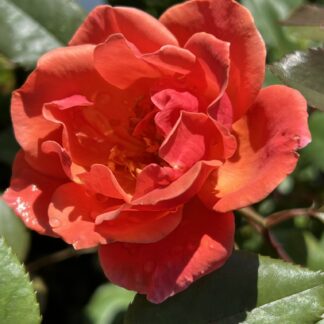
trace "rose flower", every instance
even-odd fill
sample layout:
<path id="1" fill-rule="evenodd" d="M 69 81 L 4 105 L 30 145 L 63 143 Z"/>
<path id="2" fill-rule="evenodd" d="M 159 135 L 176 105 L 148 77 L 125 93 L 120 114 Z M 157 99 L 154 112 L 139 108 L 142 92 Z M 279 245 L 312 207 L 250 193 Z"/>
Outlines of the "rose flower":
<path id="1" fill-rule="evenodd" d="M 67 47 L 55 49 L 41 57 L 35 69 L 22 87 L 13 93 L 11 109 L 15 135 L 21 147 L 14 164 L 11 185 L 3 197 L 28 227 L 42 234 L 61 238 L 78 250 L 98 246 L 101 264 L 106 275 L 114 283 L 146 295 L 150 301 L 158 303 L 183 290 L 194 281 L 220 267 L 226 262 L 233 249 L 234 221 L 233 210 L 258 202 L 271 192 L 295 167 L 298 157 L 295 151 L 310 142 L 310 136 L 307 124 L 306 102 L 299 92 L 284 86 L 272 86 L 261 90 L 265 69 L 265 46 L 248 11 L 234 0 L 194 0 L 169 8 L 159 20 L 134 8 L 101 6 L 93 10 L 75 34 Z"/>

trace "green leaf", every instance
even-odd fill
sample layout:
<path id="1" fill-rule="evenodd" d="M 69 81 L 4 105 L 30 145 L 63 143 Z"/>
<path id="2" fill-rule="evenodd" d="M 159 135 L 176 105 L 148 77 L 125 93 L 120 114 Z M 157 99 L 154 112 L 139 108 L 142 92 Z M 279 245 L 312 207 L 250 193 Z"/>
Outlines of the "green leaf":
<path id="1" fill-rule="evenodd" d="M 14 89 L 15 83 L 15 78 L 13 68 L 13 64 L 10 62 L 4 57 L 0 55 L 0 95 L 5 95 L 10 94 L 10 92 Z"/>
<path id="2" fill-rule="evenodd" d="M 302 6 L 295 11 L 293 13 L 289 18 L 281 23 L 285 26 L 289 26 L 289 30 L 298 37 L 302 37 L 310 40 L 319 41 L 324 41 L 324 33 L 323 24 L 324 8 L 319 6 L 311 5 Z"/>
<path id="3" fill-rule="evenodd" d="M 24 260 L 28 252 L 30 244 L 30 232 L 26 228 L 21 221 L 6 204 L 1 198 L 0 201 L 0 235 L 5 239 L 7 244 L 11 247 L 13 251 L 22 262 Z"/>
<path id="4" fill-rule="evenodd" d="M 317 111 L 312 113 L 309 119 L 309 125 L 312 136 L 312 142 L 305 148 L 301 152 L 301 158 L 303 163 L 311 164 L 315 166 L 324 172 L 324 126 L 323 128 L 324 122 L 324 113 Z"/>
<path id="5" fill-rule="evenodd" d="M 200 324 L 215 323 L 220 324 L 249 323 L 257 323 L 261 324 L 268 323 L 297 323 L 310 324 L 320 320 L 324 310 L 324 273 L 316 272 L 277 260 L 248 253 L 242 251 L 235 252 L 224 267 L 202 278 L 193 284 L 190 288 L 159 305 L 149 303 L 144 296 L 137 295 L 134 301 L 129 307 L 126 317 L 126 324 L 148 323 L 161 324 L 175 323 L 180 324 L 191 323 Z"/>
<path id="6" fill-rule="evenodd" d="M 302 4 L 305 0 L 284 0 L 286 1 L 278 0 L 243 0 L 242 4 L 250 10 L 255 20 L 257 26 L 266 43 L 272 50 L 274 57 L 278 58 L 295 49 L 295 45 L 283 28 L 279 22 L 284 19 L 296 8 Z"/>
<path id="7" fill-rule="evenodd" d="M 111 324 L 115 323 L 116 318 L 121 312 L 125 312 L 128 306 L 134 297 L 135 293 L 116 286 L 112 284 L 106 284 L 99 287 L 95 292 L 86 308 L 86 315 L 89 323 L 96 324 Z"/>
<path id="8" fill-rule="evenodd" d="M 324 110 L 324 77 L 323 79 L 324 71 L 324 48 L 314 48 L 309 50 L 306 52 L 299 51 L 288 55 L 279 62 L 274 64 L 271 69 L 274 74 L 286 84 L 299 90 L 306 98 L 310 106 L 323 110 Z"/>
<path id="9" fill-rule="evenodd" d="M 76 3 L 72 0 L 11 0 L 0 0 L 0 28 L 1 32 L 0 43 L 0 52 L 13 61 L 27 68 L 33 67 L 40 55 L 54 48 L 65 45 L 84 18 L 84 13 Z"/>
<path id="10" fill-rule="evenodd" d="M 5 243 L 3 238 L 0 238 L 0 323 L 11 324 L 35 324 L 40 323 L 39 307 L 36 301 L 36 297 L 30 282 L 28 276 L 25 272 L 23 267 L 19 262 L 11 250 Z"/>

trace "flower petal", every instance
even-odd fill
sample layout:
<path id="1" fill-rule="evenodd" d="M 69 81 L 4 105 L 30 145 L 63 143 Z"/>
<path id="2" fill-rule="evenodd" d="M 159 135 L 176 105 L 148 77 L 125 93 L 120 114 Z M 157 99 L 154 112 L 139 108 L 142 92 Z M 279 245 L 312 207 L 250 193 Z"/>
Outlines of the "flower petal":
<path id="1" fill-rule="evenodd" d="M 57 179 L 47 176 L 41 174 L 29 166 L 24 157 L 24 154 L 21 150 L 17 155 L 14 163 L 12 179 L 10 186 L 4 193 L 3 198 L 7 203 L 23 221 L 27 227 L 40 233 L 41 234 L 52 236 L 56 236 L 56 234 L 52 232 L 48 222 L 48 215 L 47 211 L 52 195 L 56 188 L 63 184 L 64 180 Z"/>
<path id="2" fill-rule="evenodd" d="M 68 243 L 73 245 L 75 249 L 80 249 L 93 247 L 99 244 L 104 244 L 108 242 L 99 234 L 95 230 L 94 215 L 103 211 L 101 205 L 91 196 L 86 193 L 83 186 L 71 182 L 58 187 L 53 195 L 48 209 L 49 221 L 53 231 Z"/>
<path id="3" fill-rule="evenodd" d="M 96 47 L 94 58 L 95 66 L 100 75 L 110 84 L 121 89 L 125 89 L 132 85 L 135 81 L 142 79 L 156 79 L 163 75 L 173 75 L 176 73 L 184 74 L 189 73 L 195 62 L 195 56 L 187 50 L 171 45 L 165 45 L 157 51 L 153 53 L 143 55 L 134 45 L 126 40 L 122 34 L 114 34 L 108 38 L 106 42 Z"/>
<path id="4" fill-rule="evenodd" d="M 56 234 L 60 236 L 68 243 L 73 245 L 75 249 L 89 248 L 97 245 L 116 241 L 142 243 L 147 243 L 154 242 L 163 238 L 177 227 L 182 217 L 182 208 L 178 207 L 170 210 L 140 210 L 132 208 L 121 200 L 105 198 L 104 196 L 97 196 L 89 194 L 84 186 L 73 183 L 68 183 L 59 187 L 54 193 L 48 209 L 49 219 L 49 223 Z"/>
<path id="5" fill-rule="evenodd" d="M 192 113 L 183 111 L 180 118 L 172 131 L 162 144 L 159 151 L 159 156 L 175 169 L 186 170 L 190 168 L 195 163 L 201 160 L 211 161 L 212 160 L 224 160 L 232 156 L 236 148 L 236 139 L 226 130 L 206 115 L 199 113 Z"/>
<path id="6" fill-rule="evenodd" d="M 211 172 L 222 164 L 220 161 L 200 161 L 177 179 L 172 182 L 168 185 L 162 184 L 160 182 L 160 173 L 150 169 L 150 165 L 140 173 L 138 177 L 136 190 L 132 201 L 132 205 L 144 205 L 160 208 L 163 206 L 167 208 L 171 208 L 184 203 L 191 199 L 200 189 Z M 158 177 L 151 180 L 147 181 L 150 177 Z M 149 173 L 147 176 L 146 172 Z"/>
<path id="7" fill-rule="evenodd" d="M 237 209 L 257 202 L 266 196 L 289 174 L 294 170 L 298 157 L 295 151 L 310 143 L 310 135 L 307 124 L 307 105 L 305 100 L 299 92 L 284 86 L 272 86 L 262 90 L 246 116 L 232 125 L 239 144 L 238 149 L 234 156 L 218 169 L 206 182 L 200 194 L 201 199 L 209 206 L 221 212 Z"/>
<path id="8" fill-rule="evenodd" d="M 118 199 L 122 199 L 127 202 L 130 200 L 130 196 L 125 192 L 118 182 L 112 171 L 104 165 L 96 164 L 91 166 L 90 171 L 77 175 L 89 191 L 90 190 L 95 193 L 98 193 L 104 196 L 113 198 Z"/>
<path id="9" fill-rule="evenodd" d="M 100 261 L 106 275 L 112 282 L 128 289 L 134 290 L 147 295 L 148 300 L 155 303 L 160 303 L 169 297 L 185 289 L 194 281 L 223 265 L 232 252 L 234 229 L 234 218 L 232 214 L 220 214 L 207 209 L 197 200 L 185 205 L 183 219 L 179 226 L 170 234 L 159 242 L 148 244 L 136 244 L 114 243 L 99 247 Z"/>
<path id="10" fill-rule="evenodd" d="M 215 102 L 223 95 L 226 89 L 228 82 L 230 62 L 230 44 L 219 39 L 210 34 L 204 32 L 200 32 L 193 35 L 187 42 L 184 47 L 192 52 L 200 63 L 205 73 L 205 78 L 208 80 L 207 85 L 212 88 L 208 91 L 213 91 L 213 98 Z"/>
<path id="11" fill-rule="evenodd" d="M 42 173 L 58 177 L 66 177 L 60 165 L 59 159 L 52 155 L 44 154 L 41 149 L 42 141 L 51 140 L 61 143 L 61 126 L 45 119 L 42 114 L 43 104 L 78 94 L 91 97 L 91 94 L 107 86 L 105 82 L 100 78 L 93 68 L 92 63 L 92 58 L 94 46 L 90 45 L 72 47 L 56 49 L 42 56 L 38 63 L 37 68 L 31 75 L 20 89 L 14 92 L 11 106 L 12 116 L 16 138 L 26 154 L 25 158 L 31 166 Z"/>
<path id="12" fill-rule="evenodd" d="M 181 221 L 182 217 L 182 207 L 178 207 L 174 209 L 158 211 L 149 210 L 137 210 L 135 209 L 123 210 L 113 219 L 101 222 L 100 224 L 96 226 L 96 231 L 106 238 L 108 242 L 119 241 L 117 242 L 140 243 L 151 243 L 156 242 L 162 239 L 175 229 Z M 105 218 L 105 214 L 103 214 L 98 217 Z"/>
<path id="13" fill-rule="evenodd" d="M 97 6 L 88 16 L 84 22 L 79 28 L 69 43 L 69 45 L 92 44 L 96 44 L 103 43 L 111 34 L 120 33 L 124 35 L 129 41 L 133 43 L 143 52 L 152 52 L 167 44 L 174 45 L 178 45 L 177 41 L 171 32 L 157 20 L 148 14 L 135 8 L 119 7 L 112 7 L 105 5 Z"/>
<path id="14" fill-rule="evenodd" d="M 182 4 L 176 5 L 167 10 L 161 17 L 160 20 L 177 38 L 182 47 L 193 34 L 200 32 L 206 32 L 213 35 L 222 40 L 230 43 L 230 72 L 229 83 L 227 91 L 234 108 L 234 119 L 236 120 L 245 113 L 254 100 L 263 83 L 265 66 L 265 46 L 256 28 L 252 17 L 248 10 L 234 0 L 202 0 L 198 1 L 187 1 Z"/>
<path id="15" fill-rule="evenodd" d="M 155 106 L 159 108 L 160 112 L 157 113 L 154 119 L 156 124 L 163 134 L 165 136 L 170 132 L 173 127 L 180 116 L 181 111 L 198 112 L 199 107 L 199 103 L 197 98 L 190 93 L 186 91 L 182 91 L 180 92 L 173 89 L 165 89 L 154 94 L 151 99 Z"/>

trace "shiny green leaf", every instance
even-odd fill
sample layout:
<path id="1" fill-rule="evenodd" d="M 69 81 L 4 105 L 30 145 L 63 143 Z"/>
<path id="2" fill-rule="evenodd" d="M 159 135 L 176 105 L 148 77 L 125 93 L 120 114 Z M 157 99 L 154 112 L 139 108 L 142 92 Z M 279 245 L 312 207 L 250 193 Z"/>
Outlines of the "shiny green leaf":
<path id="1" fill-rule="evenodd" d="M 219 324 L 244 323 L 297 323 L 310 324 L 320 320 L 324 310 L 324 273 L 316 272 L 277 260 L 242 252 L 235 252 L 225 266 L 218 270 L 194 283 L 190 288 L 158 305 L 149 303 L 144 296 L 137 295 L 134 301 L 129 307 L 126 317 L 126 324 L 140 324 L 144 323 L 165 324 L 175 323 L 179 324 L 192 323 L 198 324 L 215 323 Z"/>
<path id="2" fill-rule="evenodd" d="M 0 43 L 0 52 L 10 59 L 14 62 L 29 68 L 33 67 L 40 55 L 54 48 L 62 46 L 67 42 L 84 18 L 84 13 L 76 3 L 72 0 L 8 0 L 0 0 L 0 28 L 1 32 Z"/>
<path id="3" fill-rule="evenodd" d="M 7 324 L 36 324 L 40 323 L 39 307 L 36 301 L 36 297 L 30 282 L 28 276 L 25 272 L 23 267 L 19 262 L 16 257 L 11 251 L 11 250 L 5 243 L 4 239 L 0 237 L 0 323 Z"/>
<path id="4" fill-rule="evenodd" d="M 324 71 L 324 48 L 314 48 L 309 50 L 306 52 L 299 51 L 288 55 L 279 62 L 274 64 L 271 68 L 272 72 L 284 83 L 299 90 L 304 95 L 307 100 L 309 105 L 319 109 L 324 110 L 324 77 L 323 79 Z"/>
<path id="5" fill-rule="evenodd" d="M 126 311 L 127 308 L 131 301 L 133 300 L 135 293 L 116 286 L 112 284 L 106 284 L 99 287 L 95 292 L 86 308 L 86 316 L 89 323 L 96 324 L 111 324 L 115 323 L 117 316 Z"/>
<path id="6" fill-rule="evenodd" d="M 0 235 L 5 239 L 7 244 L 9 245 L 20 260 L 24 260 L 28 252 L 30 244 L 30 232 L 26 228 L 21 221 L 6 204 L 1 198 L 0 200 Z"/>

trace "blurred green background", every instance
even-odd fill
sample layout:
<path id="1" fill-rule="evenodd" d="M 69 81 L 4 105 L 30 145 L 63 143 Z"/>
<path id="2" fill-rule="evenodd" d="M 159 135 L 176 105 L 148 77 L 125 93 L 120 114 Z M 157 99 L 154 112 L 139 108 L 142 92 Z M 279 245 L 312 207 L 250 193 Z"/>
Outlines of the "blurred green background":
<path id="1" fill-rule="evenodd" d="M 22 262 L 25 262 L 38 293 L 44 323 L 122 323 L 123 312 L 134 294 L 108 284 L 101 270 L 95 253 L 75 253 L 61 240 L 46 237 L 27 231 L 18 221 L 4 203 L 0 201 L 0 234 L 4 236 Z M 65 45 L 75 30 L 80 25 L 91 6 L 98 4 L 103 1 L 37 0 L 0 0 L 0 104 L 1 108 L 0 129 L 0 189 L 2 193 L 8 186 L 11 174 L 11 165 L 18 147 L 13 135 L 9 112 L 11 91 L 22 85 L 41 54 L 53 48 Z M 297 169 L 266 199 L 254 207 L 255 211 L 264 217 L 278 211 L 295 208 L 314 208 L 318 210 L 318 217 L 310 217 L 305 214 L 286 221 L 272 228 L 270 233 L 290 260 L 298 264 L 317 270 L 324 270 L 324 207 L 324 113 L 309 106 L 311 130 L 314 142 L 301 152 Z M 283 58 L 286 54 L 316 46 L 321 46 L 324 39 L 323 32 L 315 37 L 311 26 L 297 27 L 286 27 L 282 22 L 289 17 L 294 10 L 304 4 L 324 5 L 324 0 L 313 1 L 299 0 L 242 0 L 241 3 L 250 9 L 267 46 L 268 52 L 267 62 L 269 66 Z M 236 242 L 238 248 L 276 257 L 278 253 L 262 233 L 258 232 L 242 214 L 238 211 Z M 171 0 L 124 0 L 111 0 L 109 4 L 138 7 L 157 17 L 168 7 L 181 1 Z M 268 70 L 265 85 L 282 82 Z"/>

